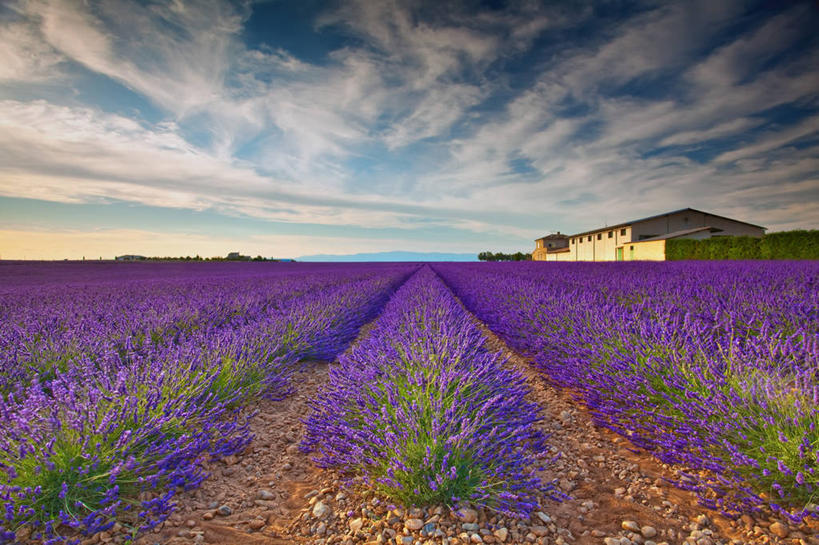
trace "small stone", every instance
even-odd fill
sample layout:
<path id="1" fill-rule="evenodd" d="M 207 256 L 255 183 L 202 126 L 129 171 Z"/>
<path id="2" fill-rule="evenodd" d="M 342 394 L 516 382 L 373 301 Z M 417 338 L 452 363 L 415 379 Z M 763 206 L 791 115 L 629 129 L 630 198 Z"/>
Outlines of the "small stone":
<path id="1" fill-rule="evenodd" d="M 203 520 L 209 520 L 213 519 L 215 515 L 215 511 L 207 511 L 209 512 L 205 512 L 202 516 Z"/>
<path id="2" fill-rule="evenodd" d="M 548 524 L 552 522 L 552 521 L 551 517 L 547 514 L 541 511 L 539 511 L 535 513 L 536 517 L 540 520 L 545 524 Z"/>
<path id="3" fill-rule="evenodd" d="M 620 539 L 615 537 L 607 537 L 605 538 L 604 539 L 604 544 L 607 545 L 620 545 Z"/>
<path id="4" fill-rule="evenodd" d="M 775 522 L 769 526 L 769 530 L 776 536 L 784 539 L 790 534 L 789 529 L 786 525 L 779 522 Z"/>
<path id="5" fill-rule="evenodd" d="M 575 485 L 575 483 L 574 482 L 564 478 L 565 479 L 560 479 L 559 484 L 560 488 L 565 491 L 569 492 L 574 489 Z"/>
<path id="6" fill-rule="evenodd" d="M 349 522 L 349 526 L 352 533 L 354 534 L 360 530 L 363 526 L 363 519 L 359 517 L 359 518 L 354 519 Z"/>
<path id="7" fill-rule="evenodd" d="M 232 513 L 232 509 L 227 505 L 222 505 L 217 508 L 217 513 L 222 516 L 230 516 Z"/>
<path id="8" fill-rule="evenodd" d="M 235 465 L 238 461 L 238 460 L 237 456 L 233 455 L 229 455 L 224 458 L 223 461 L 224 462 L 226 466 L 230 466 Z"/>
<path id="9" fill-rule="evenodd" d="M 322 522 L 316 527 L 315 531 L 315 534 L 321 536 L 325 534 L 327 530 L 327 525 L 323 522 Z"/>
<path id="10" fill-rule="evenodd" d="M 621 525 L 622 529 L 634 532 L 639 533 L 641 529 L 638 523 L 634 521 L 630 520 L 624 520 Z"/>
<path id="11" fill-rule="evenodd" d="M 538 537 L 542 537 L 548 534 L 548 528 L 544 526 L 539 525 L 535 525 L 530 528 L 531 532 L 535 534 Z"/>
<path id="12" fill-rule="evenodd" d="M 251 529 L 255 531 L 259 530 L 265 526 L 265 521 L 257 519 L 253 519 L 255 520 L 251 520 L 248 524 Z"/>
<path id="13" fill-rule="evenodd" d="M 424 524 L 421 519 L 410 518 L 412 519 L 408 519 L 404 522 L 404 526 L 411 531 L 416 531 L 422 528 Z"/>
<path id="14" fill-rule="evenodd" d="M 644 538 L 649 538 L 653 537 L 657 535 L 657 531 L 654 527 L 648 526 L 644 526 L 640 528 L 640 532 Z"/>
<path id="15" fill-rule="evenodd" d="M 274 500 L 276 496 L 269 490 L 265 489 L 260 489 L 257 493 L 257 498 L 263 500 Z"/>
<path id="16" fill-rule="evenodd" d="M 413 536 L 402 536 L 401 540 L 402 544 L 403 545 L 413 545 L 414 540 Z"/>
<path id="17" fill-rule="evenodd" d="M 196 522 L 194 520 L 190 519 L 188 519 L 185 524 L 190 528 L 192 528 L 196 526 Z"/>
<path id="18" fill-rule="evenodd" d="M 479 527 L 477 523 L 471 523 L 464 522 L 461 526 L 463 530 L 470 532 L 477 532 Z"/>
<path id="19" fill-rule="evenodd" d="M 471 534 L 470 539 L 471 543 L 483 543 L 483 540 L 479 534 Z"/>
<path id="20" fill-rule="evenodd" d="M 468 523 L 473 523 L 477 521 L 478 515 L 477 511 L 473 509 L 467 508 L 462 509 L 458 509 L 458 513 L 462 521 Z"/>
<path id="21" fill-rule="evenodd" d="M 501 527 L 493 532 L 493 534 L 501 543 L 505 542 L 508 536 L 508 531 L 505 527 Z"/>
<path id="22" fill-rule="evenodd" d="M 312 509 L 312 513 L 315 518 L 321 519 L 329 515 L 331 511 L 330 507 L 329 507 L 321 501 L 317 501 L 314 505 Z"/>
<path id="23" fill-rule="evenodd" d="M 707 516 L 703 514 L 701 514 L 696 517 L 695 521 L 701 526 L 707 526 L 710 522 Z"/>

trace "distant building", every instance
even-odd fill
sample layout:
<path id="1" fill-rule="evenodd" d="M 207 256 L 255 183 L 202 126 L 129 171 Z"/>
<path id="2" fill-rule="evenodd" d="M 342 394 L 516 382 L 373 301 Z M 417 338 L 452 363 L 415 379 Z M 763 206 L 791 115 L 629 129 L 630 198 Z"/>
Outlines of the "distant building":
<path id="1" fill-rule="evenodd" d="M 536 240 L 536 247 L 532 254 L 533 260 L 548 261 L 619 261 L 642 260 L 665 261 L 665 241 L 674 238 L 705 239 L 717 236 L 745 236 L 760 237 L 764 235 L 765 228 L 757 225 L 689 208 L 685 208 L 667 213 L 600 228 L 568 236 L 568 246 L 549 248 L 547 239 L 556 235 L 551 235 Z"/>
<path id="2" fill-rule="evenodd" d="M 569 239 L 568 235 L 562 234 L 559 232 L 536 239 L 536 247 L 532 255 L 534 260 L 539 260 L 546 261 L 546 257 L 549 252 L 557 252 L 563 250 L 568 251 Z"/>
<path id="3" fill-rule="evenodd" d="M 251 260 L 250 256 L 241 255 L 240 252 L 231 252 L 227 255 L 226 260 L 230 260 L 247 261 Z"/>
<path id="4" fill-rule="evenodd" d="M 145 256 L 137 255 L 123 255 L 119 256 L 116 256 L 115 259 L 117 261 L 143 261 L 147 259 Z"/>

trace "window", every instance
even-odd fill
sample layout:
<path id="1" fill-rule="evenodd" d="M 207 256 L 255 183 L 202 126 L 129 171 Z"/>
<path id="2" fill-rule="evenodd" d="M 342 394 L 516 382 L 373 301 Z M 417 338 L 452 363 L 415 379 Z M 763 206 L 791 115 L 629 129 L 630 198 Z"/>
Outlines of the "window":
<path id="1" fill-rule="evenodd" d="M 592 236 L 590 235 L 589 234 L 587 240 L 590 241 L 592 241 Z"/>
<path id="2" fill-rule="evenodd" d="M 582 244 L 582 240 L 583 240 L 581 236 L 580 238 L 576 239 L 578 240 L 578 244 Z"/>
<path id="3" fill-rule="evenodd" d="M 601 240 L 602 238 L 602 233 L 598 233 L 597 236 L 597 240 Z"/>
<path id="4" fill-rule="evenodd" d="M 608 238 L 613 238 L 613 231 L 609 231 L 608 234 Z"/>
<path id="5" fill-rule="evenodd" d="M 634 246 L 632 244 L 630 247 L 630 250 L 634 251 L 632 250 L 634 250 Z"/>
<path id="6" fill-rule="evenodd" d="M 626 228 L 622 228 L 620 231 L 620 235 L 623 236 L 627 235 L 626 234 Z"/>
<path id="7" fill-rule="evenodd" d="M 575 242 L 575 239 L 571 239 L 570 242 L 572 244 L 576 243 Z"/>

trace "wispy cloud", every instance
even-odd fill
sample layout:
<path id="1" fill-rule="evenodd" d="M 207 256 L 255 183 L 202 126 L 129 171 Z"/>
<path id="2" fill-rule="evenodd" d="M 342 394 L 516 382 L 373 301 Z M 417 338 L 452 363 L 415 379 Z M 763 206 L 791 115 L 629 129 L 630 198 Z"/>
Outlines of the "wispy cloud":
<path id="1" fill-rule="evenodd" d="M 327 41 L 327 54 L 310 57 L 273 34 L 251 39 L 249 28 L 261 28 L 259 6 L 216 1 L 88 3 L 70 0 L 31 0 L 14 4 L 0 18 L 0 132 L 0 195 L 78 203 L 118 200 L 296 223 L 397 229 L 396 235 L 432 225 L 527 244 L 543 231 L 580 229 L 679 206 L 696 206 L 777 228 L 813 225 L 819 176 L 816 162 L 819 101 L 819 42 L 811 31 L 819 16 L 808 4 L 784 6 L 769 15 L 744 2 L 676 2 L 630 5 L 630 15 L 614 17 L 593 5 L 547 6 L 525 2 L 504 10 L 479 9 L 469 3 L 446 6 L 425 2 L 351 2 L 305 15 L 303 40 Z M 106 91 L 82 92 L 92 77 L 112 82 Z M 153 105 L 150 113 L 128 103 L 124 89 Z"/>

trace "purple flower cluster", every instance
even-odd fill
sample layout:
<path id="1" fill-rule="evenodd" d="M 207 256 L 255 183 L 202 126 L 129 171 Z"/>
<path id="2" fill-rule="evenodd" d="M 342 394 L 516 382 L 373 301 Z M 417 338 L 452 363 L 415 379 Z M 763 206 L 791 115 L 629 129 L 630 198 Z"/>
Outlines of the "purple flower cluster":
<path id="1" fill-rule="evenodd" d="M 403 265 L 367 266 L 352 265 L 188 264 L 48 265 L 5 263 L 0 270 L 0 382 L 0 544 L 24 533 L 49 544 L 63 542 L 66 535 L 89 534 L 105 530 L 119 522 L 136 533 L 156 527 L 172 512 L 175 492 L 197 486 L 205 477 L 204 461 L 241 451 L 252 438 L 238 409 L 257 396 L 284 397 L 295 363 L 306 358 L 332 358 L 345 349 L 362 325 L 373 318 L 394 290 L 417 268 Z"/>
<path id="2" fill-rule="evenodd" d="M 730 516 L 767 507 L 796 521 L 819 514 L 814 502 L 819 492 L 819 269 L 817 262 L 682 262 L 678 263 L 439 265 L 435 269 L 467 306 L 516 349 L 530 357 L 547 378 L 576 392 L 593 410 L 599 423 L 621 433 L 665 462 L 692 468 L 675 484 L 695 491 L 703 504 Z"/>
<path id="3" fill-rule="evenodd" d="M 487 506 L 510 516 L 525 516 L 537 506 L 536 492 L 552 493 L 552 486 L 541 483 L 534 472 L 544 464 L 544 436 L 533 427 L 539 418 L 539 407 L 525 400 L 528 390 L 521 375 L 505 366 L 504 357 L 487 349 L 485 337 L 458 301 L 429 267 L 423 268 L 396 292 L 366 338 L 340 357 L 337 365 L 331 368 L 330 381 L 314 403 L 314 412 L 308 419 L 303 449 L 314 452 L 316 462 L 323 467 L 338 467 L 354 476 L 360 476 L 380 493 L 406 505 L 470 503 Z"/>

